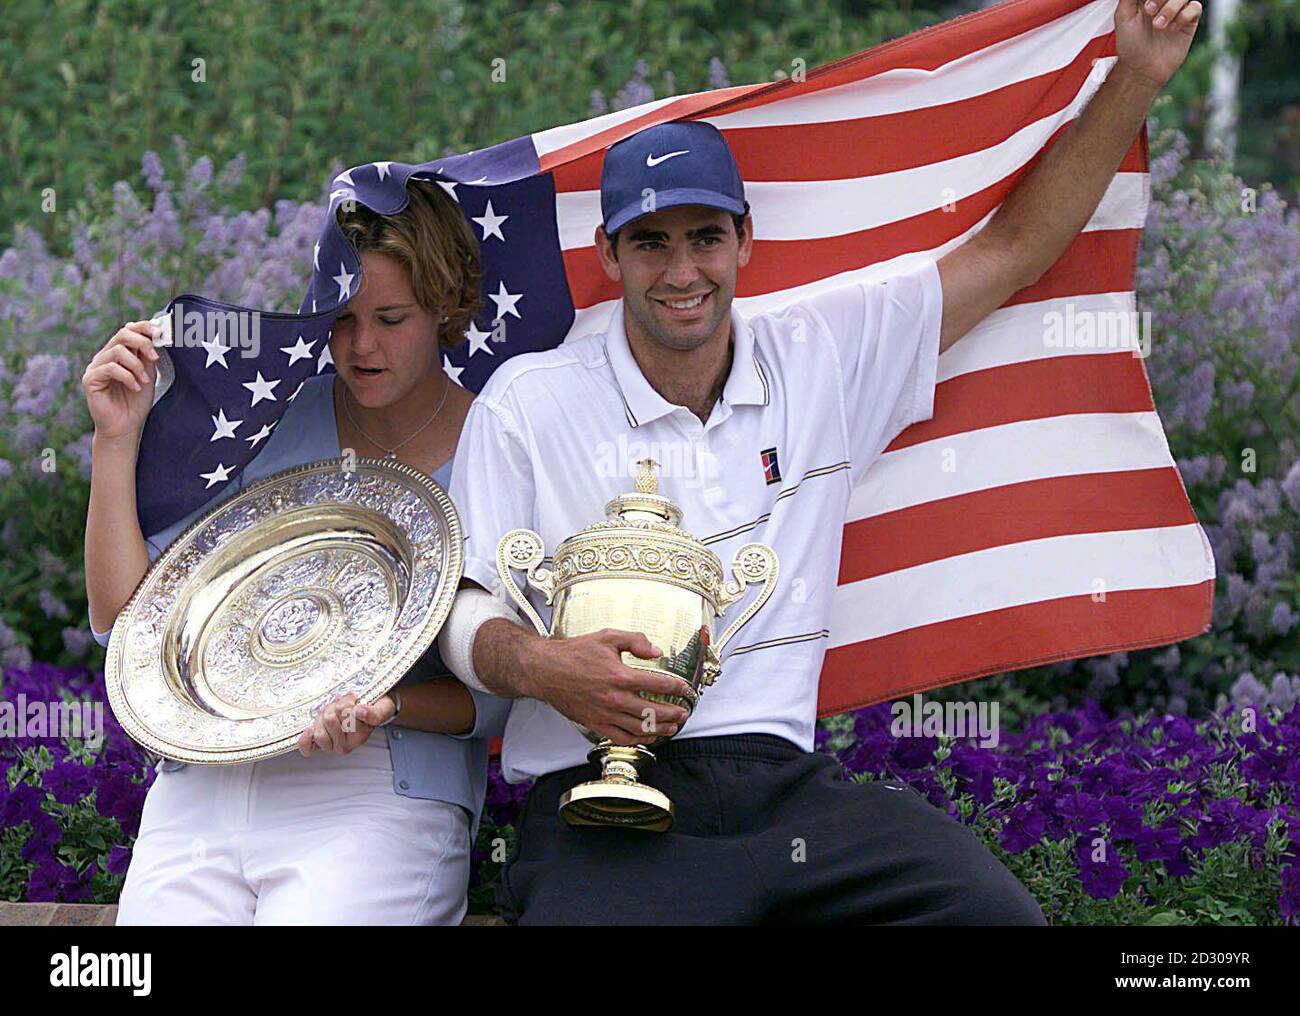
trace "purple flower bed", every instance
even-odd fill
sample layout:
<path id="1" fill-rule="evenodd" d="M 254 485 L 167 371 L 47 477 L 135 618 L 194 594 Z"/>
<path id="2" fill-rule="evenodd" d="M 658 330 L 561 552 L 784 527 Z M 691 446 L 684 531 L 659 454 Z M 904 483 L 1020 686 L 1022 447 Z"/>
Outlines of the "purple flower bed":
<path id="1" fill-rule="evenodd" d="M 146 792 L 154 775 L 144 751 L 123 733 L 107 704 L 103 673 L 36 663 L 28 668 L 5 669 L 0 703 L 10 703 L 13 711 L 0 720 L 13 729 L 0 728 L 0 899 L 12 901 L 114 902 L 125 875 Z M 23 736 L 42 733 L 44 728 L 29 728 L 31 703 L 42 707 L 58 702 L 100 703 L 103 708 L 100 740 Z"/>
<path id="2" fill-rule="evenodd" d="M 900 779 L 973 830 L 1032 891 L 1053 923 L 1197 923 L 1252 924 L 1300 923 L 1300 799 L 1300 705 L 1283 714 L 1246 708 L 1194 723 L 1179 715 L 1109 717 L 1091 700 L 1082 708 L 1034 716 L 1016 733 L 1003 735 L 997 748 L 978 747 L 973 740 L 893 736 L 889 703 L 872 706 L 818 732 L 818 748 L 837 754 L 849 779 Z"/>
<path id="3" fill-rule="evenodd" d="M 1081 709 L 1037 716 L 994 748 L 931 737 L 902 738 L 891 735 L 889 705 L 878 705 L 826 723 L 818 735 L 818 749 L 838 755 L 849 779 L 889 778 L 905 781 L 955 818 L 969 825 L 1032 891 L 1054 923 L 1300 923 L 1300 870 L 1293 845 L 1300 842 L 1300 706 L 1283 716 L 1246 712 L 1258 729 L 1242 733 L 1243 713 L 1194 724 L 1181 716 L 1108 718 L 1091 702 Z M 152 772 L 146 753 L 126 737 L 105 705 L 103 741 L 96 750 L 76 741 L 44 737 L 0 737 L 0 900 L 112 902 L 120 890 Z M 491 913 L 497 876 L 510 851 L 527 786 L 505 784 L 495 760 L 490 770 L 487 804 L 474 859 L 470 910 Z M 105 701 L 102 673 L 39 664 L 5 670 L 0 702 Z"/>

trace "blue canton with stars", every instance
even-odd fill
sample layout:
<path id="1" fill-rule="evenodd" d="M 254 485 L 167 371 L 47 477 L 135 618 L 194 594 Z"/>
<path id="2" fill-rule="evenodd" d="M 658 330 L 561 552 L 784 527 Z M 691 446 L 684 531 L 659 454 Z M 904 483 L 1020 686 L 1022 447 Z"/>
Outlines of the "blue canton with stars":
<path id="1" fill-rule="evenodd" d="M 558 238 L 553 179 L 541 171 L 531 138 L 521 138 L 476 152 L 416 165 L 381 161 L 353 167 L 331 181 L 329 210 L 313 252 L 313 273 L 297 314 L 263 312 L 189 295 L 176 296 L 157 319 L 169 330 L 173 381 L 151 410 L 143 432 L 137 466 L 137 509 L 142 532 L 150 534 L 164 529 L 211 499 L 255 458 L 306 379 L 334 369 L 327 342 L 337 313 L 360 285 L 360 259 L 337 225 L 336 209 L 350 199 L 381 214 L 394 214 L 407 205 L 406 182 L 413 177 L 436 180 L 459 204 L 481 246 L 483 304 L 462 345 L 444 356 L 444 368 L 452 379 L 476 393 L 499 365 L 518 353 L 553 348 L 563 340 L 575 319 Z M 248 329 L 254 312 L 260 320 L 258 354 L 249 357 Z"/>

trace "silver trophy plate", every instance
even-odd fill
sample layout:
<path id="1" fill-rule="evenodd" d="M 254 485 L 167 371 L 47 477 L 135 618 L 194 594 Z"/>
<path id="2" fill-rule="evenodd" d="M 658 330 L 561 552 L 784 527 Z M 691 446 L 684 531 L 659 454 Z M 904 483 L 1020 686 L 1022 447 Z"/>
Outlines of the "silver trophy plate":
<path id="1" fill-rule="evenodd" d="M 450 611 L 462 571 L 462 534 L 457 512 L 444 490 L 424 473 L 397 461 L 362 458 L 347 462 L 336 457 L 294 467 L 253 483 L 197 520 L 155 560 L 115 622 L 104 669 L 111 707 L 126 732 L 143 746 L 166 758 L 196 764 L 230 764 L 266 759 L 290 750 L 321 706 L 351 691 L 360 703 L 372 703 L 396 684 L 431 645 Z"/>

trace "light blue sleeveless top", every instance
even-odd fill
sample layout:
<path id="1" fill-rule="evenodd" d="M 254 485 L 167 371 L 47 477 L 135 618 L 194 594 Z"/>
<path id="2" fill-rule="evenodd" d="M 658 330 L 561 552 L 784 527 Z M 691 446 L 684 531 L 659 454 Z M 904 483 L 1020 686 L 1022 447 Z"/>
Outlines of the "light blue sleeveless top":
<path id="1" fill-rule="evenodd" d="M 472 837 L 476 837 L 486 789 L 487 738 L 502 736 L 511 701 L 468 688 L 476 709 L 475 728 L 463 735 L 443 735 L 390 724 L 372 736 L 386 735 L 392 758 L 394 791 L 402 796 L 443 801 L 464 806 L 472 817 Z M 293 466 L 341 455 L 334 409 L 333 388 L 334 372 L 310 377 L 290 404 L 259 455 L 237 478 L 209 501 L 168 528 L 145 538 L 151 564 L 194 520 L 256 480 Z M 436 643 L 412 667 L 399 684 L 414 683 L 449 673 L 438 653 Z M 445 490 L 450 486 L 451 459 L 432 475 Z M 99 644 L 107 647 L 112 629 L 102 634 L 90 629 Z M 183 763 L 164 760 L 159 768 L 169 771 L 186 767 Z"/>

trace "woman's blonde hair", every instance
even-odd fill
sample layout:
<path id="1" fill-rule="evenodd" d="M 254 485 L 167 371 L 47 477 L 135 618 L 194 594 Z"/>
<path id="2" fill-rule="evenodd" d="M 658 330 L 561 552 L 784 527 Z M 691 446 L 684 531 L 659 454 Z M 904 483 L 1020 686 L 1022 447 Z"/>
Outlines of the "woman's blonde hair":
<path id="1" fill-rule="evenodd" d="M 460 345 L 475 313 L 482 304 L 479 288 L 482 273 L 478 243 L 455 202 L 434 182 L 412 179 L 407 185 L 409 200 L 408 206 L 396 214 L 383 216 L 361 205 L 339 206 L 338 219 L 342 232 L 358 253 L 373 252 L 393 257 L 409 271 L 413 293 L 420 306 L 442 320 L 439 326 L 439 346 L 447 350 Z"/>

